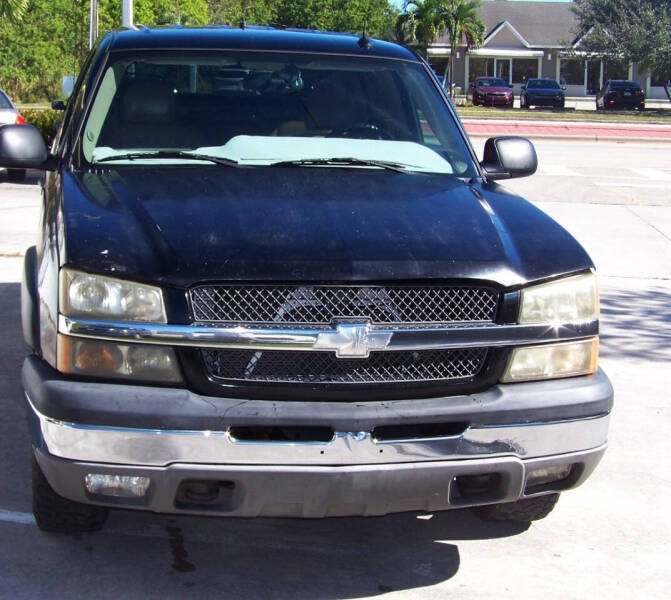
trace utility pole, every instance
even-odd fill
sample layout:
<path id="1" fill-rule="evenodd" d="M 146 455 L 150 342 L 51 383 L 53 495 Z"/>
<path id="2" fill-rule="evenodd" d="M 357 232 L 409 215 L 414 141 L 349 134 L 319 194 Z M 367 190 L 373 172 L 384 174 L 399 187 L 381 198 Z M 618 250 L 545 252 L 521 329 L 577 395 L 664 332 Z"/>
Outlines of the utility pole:
<path id="1" fill-rule="evenodd" d="M 90 0 L 90 10 L 89 33 L 89 50 L 93 47 L 97 40 L 98 36 L 98 0 Z"/>
<path id="2" fill-rule="evenodd" d="M 122 0 L 122 26 L 128 28 L 134 28 L 133 17 L 133 0 Z"/>

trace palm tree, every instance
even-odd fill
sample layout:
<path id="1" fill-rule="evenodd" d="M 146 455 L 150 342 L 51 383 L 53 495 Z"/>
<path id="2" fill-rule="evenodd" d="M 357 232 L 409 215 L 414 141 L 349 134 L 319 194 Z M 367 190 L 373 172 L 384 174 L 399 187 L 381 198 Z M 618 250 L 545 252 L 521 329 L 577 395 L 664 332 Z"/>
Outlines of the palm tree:
<path id="1" fill-rule="evenodd" d="M 464 37 L 467 45 L 466 51 L 483 43 L 486 30 L 484 24 L 477 14 L 480 4 L 479 0 L 446 0 L 437 2 L 437 11 L 440 17 L 440 21 L 449 38 L 451 49 L 449 63 L 449 70 L 450 96 L 453 97 L 454 59 L 459 45 Z M 447 66 L 443 78 L 443 86 L 447 75 Z"/>
<path id="2" fill-rule="evenodd" d="M 395 37 L 397 42 L 415 46 L 420 53 L 426 56 L 428 46 L 436 40 L 441 31 L 438 15 L 435 9 L 436 0 L 405 0 L 403 9 L 397 20 L 395 30 Z"/>
<path id="3" fill-rule="evenodd" d="M 6 20 L 14 22 L 20 20 L 28 4 L 28 0 L 0 0 L 0 22 Z"/>
<path id="4" fill-rule="evenodd" d="M 483 43 L 485 31 L 485 26 L 477 14 L 480 4 L 479 0 L 405 0 L 403 11 L 396 22 L 396 38 L 398 42 L 416 45 L 419 51 L 426 56 L 429 47 L 442 33 L 446 33 L 449 37 L 451 49 L 450 59 L 444 73 L 443 84 L 447 78 L 448 66 L 450 77 L 450 95 L 453 95 L 453 82 L 454 60 L 459 44 L 465 38 L 468 50 Z"/>

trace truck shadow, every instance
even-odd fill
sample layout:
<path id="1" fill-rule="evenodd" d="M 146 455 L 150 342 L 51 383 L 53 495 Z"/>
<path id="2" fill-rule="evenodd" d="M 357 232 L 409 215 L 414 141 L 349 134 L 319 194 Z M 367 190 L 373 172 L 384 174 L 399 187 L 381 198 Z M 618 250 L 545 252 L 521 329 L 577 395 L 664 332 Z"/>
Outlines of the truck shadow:
<path id="1" fill-rule="evenodd" d="M 630 358 L 657 361 L 668 361 L 671 357 L 671 313 L 668 309 L 671 305 L 671 287 L 651 286 L 640 289 L 628 289 L 604 287 L 601 294 L 600 353 L 604 357 Z"/>
<path id="2" fill-rule="evenodd" d="M 44 175 L 42 171 L 35 170 L 31 169 L 27 170 L 25 178 L 19 181 L 9 181 L 7 175 L 7 170 L 0 168 L 0 183 L 7 183 L 15 185 L 39 185 Z"/>
<path id="3" fill-rule="evenodd" d="M 76 562 L 83 546 L 91 549 L 89 556 L 101 561 L 113 561 L 114 569 L 130 581 L 142 581 L 145 589 L 160 589 L 165 586 L 167 573 L 173 590 L 180 587 L 192 587 L 201 594 L 226 589 L 235 597 L 313 599 L 357 598 L 435 585 L 449 580 L 458 572 L 461 559 L 456 541 L 490 539 L 518 535 L 528 528 L 527 524 L 484 523 L 465 510 L 429 515 L 404 514 L 373 518 L 348 518 L 313 520 L 276 519 L 226 519 L 191 517 L 174 517 L 114 511 L 105 531 L 78 539 L 61 539 L 59 543 L 65 558 L 69 553 Z"/>

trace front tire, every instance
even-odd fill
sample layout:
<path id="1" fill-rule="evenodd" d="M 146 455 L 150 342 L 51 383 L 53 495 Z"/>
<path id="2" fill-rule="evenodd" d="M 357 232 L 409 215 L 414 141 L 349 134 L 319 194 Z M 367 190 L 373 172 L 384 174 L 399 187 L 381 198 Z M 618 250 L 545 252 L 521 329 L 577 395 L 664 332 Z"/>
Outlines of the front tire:
<path id="1" fill-rule="evenodd" d="M 545 518 L 553 509 L 559 498 L 559 494 L 555 493 L 531 498 L 522 499 L 514 502 L 475 507 L 473 509 L 474 513 L 483 520 L 494 521 L 502 521 L 529 522 Z"/>
<path id="2" fill-rule="evenodd" d="M 43 531 L 70 534 L 75 534 L 96 531 L 102 529 L 108 516 L 108 509 L 103 507 L 88 505 L 72 501 L 62 497 L 55 492 L 44 475 L 33 455 L 32 460 L 32 478 L 33 512 L 38 527 Z"/>

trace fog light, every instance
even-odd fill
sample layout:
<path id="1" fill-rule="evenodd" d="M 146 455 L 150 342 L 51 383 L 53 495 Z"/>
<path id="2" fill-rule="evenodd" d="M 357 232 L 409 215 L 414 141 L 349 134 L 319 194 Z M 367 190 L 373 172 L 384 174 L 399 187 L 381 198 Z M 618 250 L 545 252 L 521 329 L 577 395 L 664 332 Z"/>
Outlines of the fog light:
<path id="1" fill-rule="evenodd" d="M 110 378 L 122 378 L 141 381 L 182 382 L 181 374 L 173 348 L 164 346 L 156 346 L 141 344 L 122 344 L 94 339 L 84 339 L 74 338 L 60 334 L 58 338 L 58 370 L 68 374 Z"/>
<path id="2" fill-rule="evenodd" d="M 533 346 L 515 348 L 511 354 L 508 366 L 501 380 L 505 383 L 539 380 L 592 374 L 597 370 L 598 347 L 598 338 L 595 337 L 584 341 Z"/>
<path id="3" fill-rule="evenodd" d="M 530 470 L 526 479 L 526 485 L 527 489 L 533 487 L 564 480 L 570 476 L 574 464 L 565 464 L 563 465 L 548 466 Z"/>
<path id="4" fill-rule="evenodd" d="M 140 498 L 145 496 L 151 480 L 147 477 L 119 475 L 93 474 L 89 473 L 85 477 L 85 485 L 88 492 L 94 494 L 125 498 Z"/>

